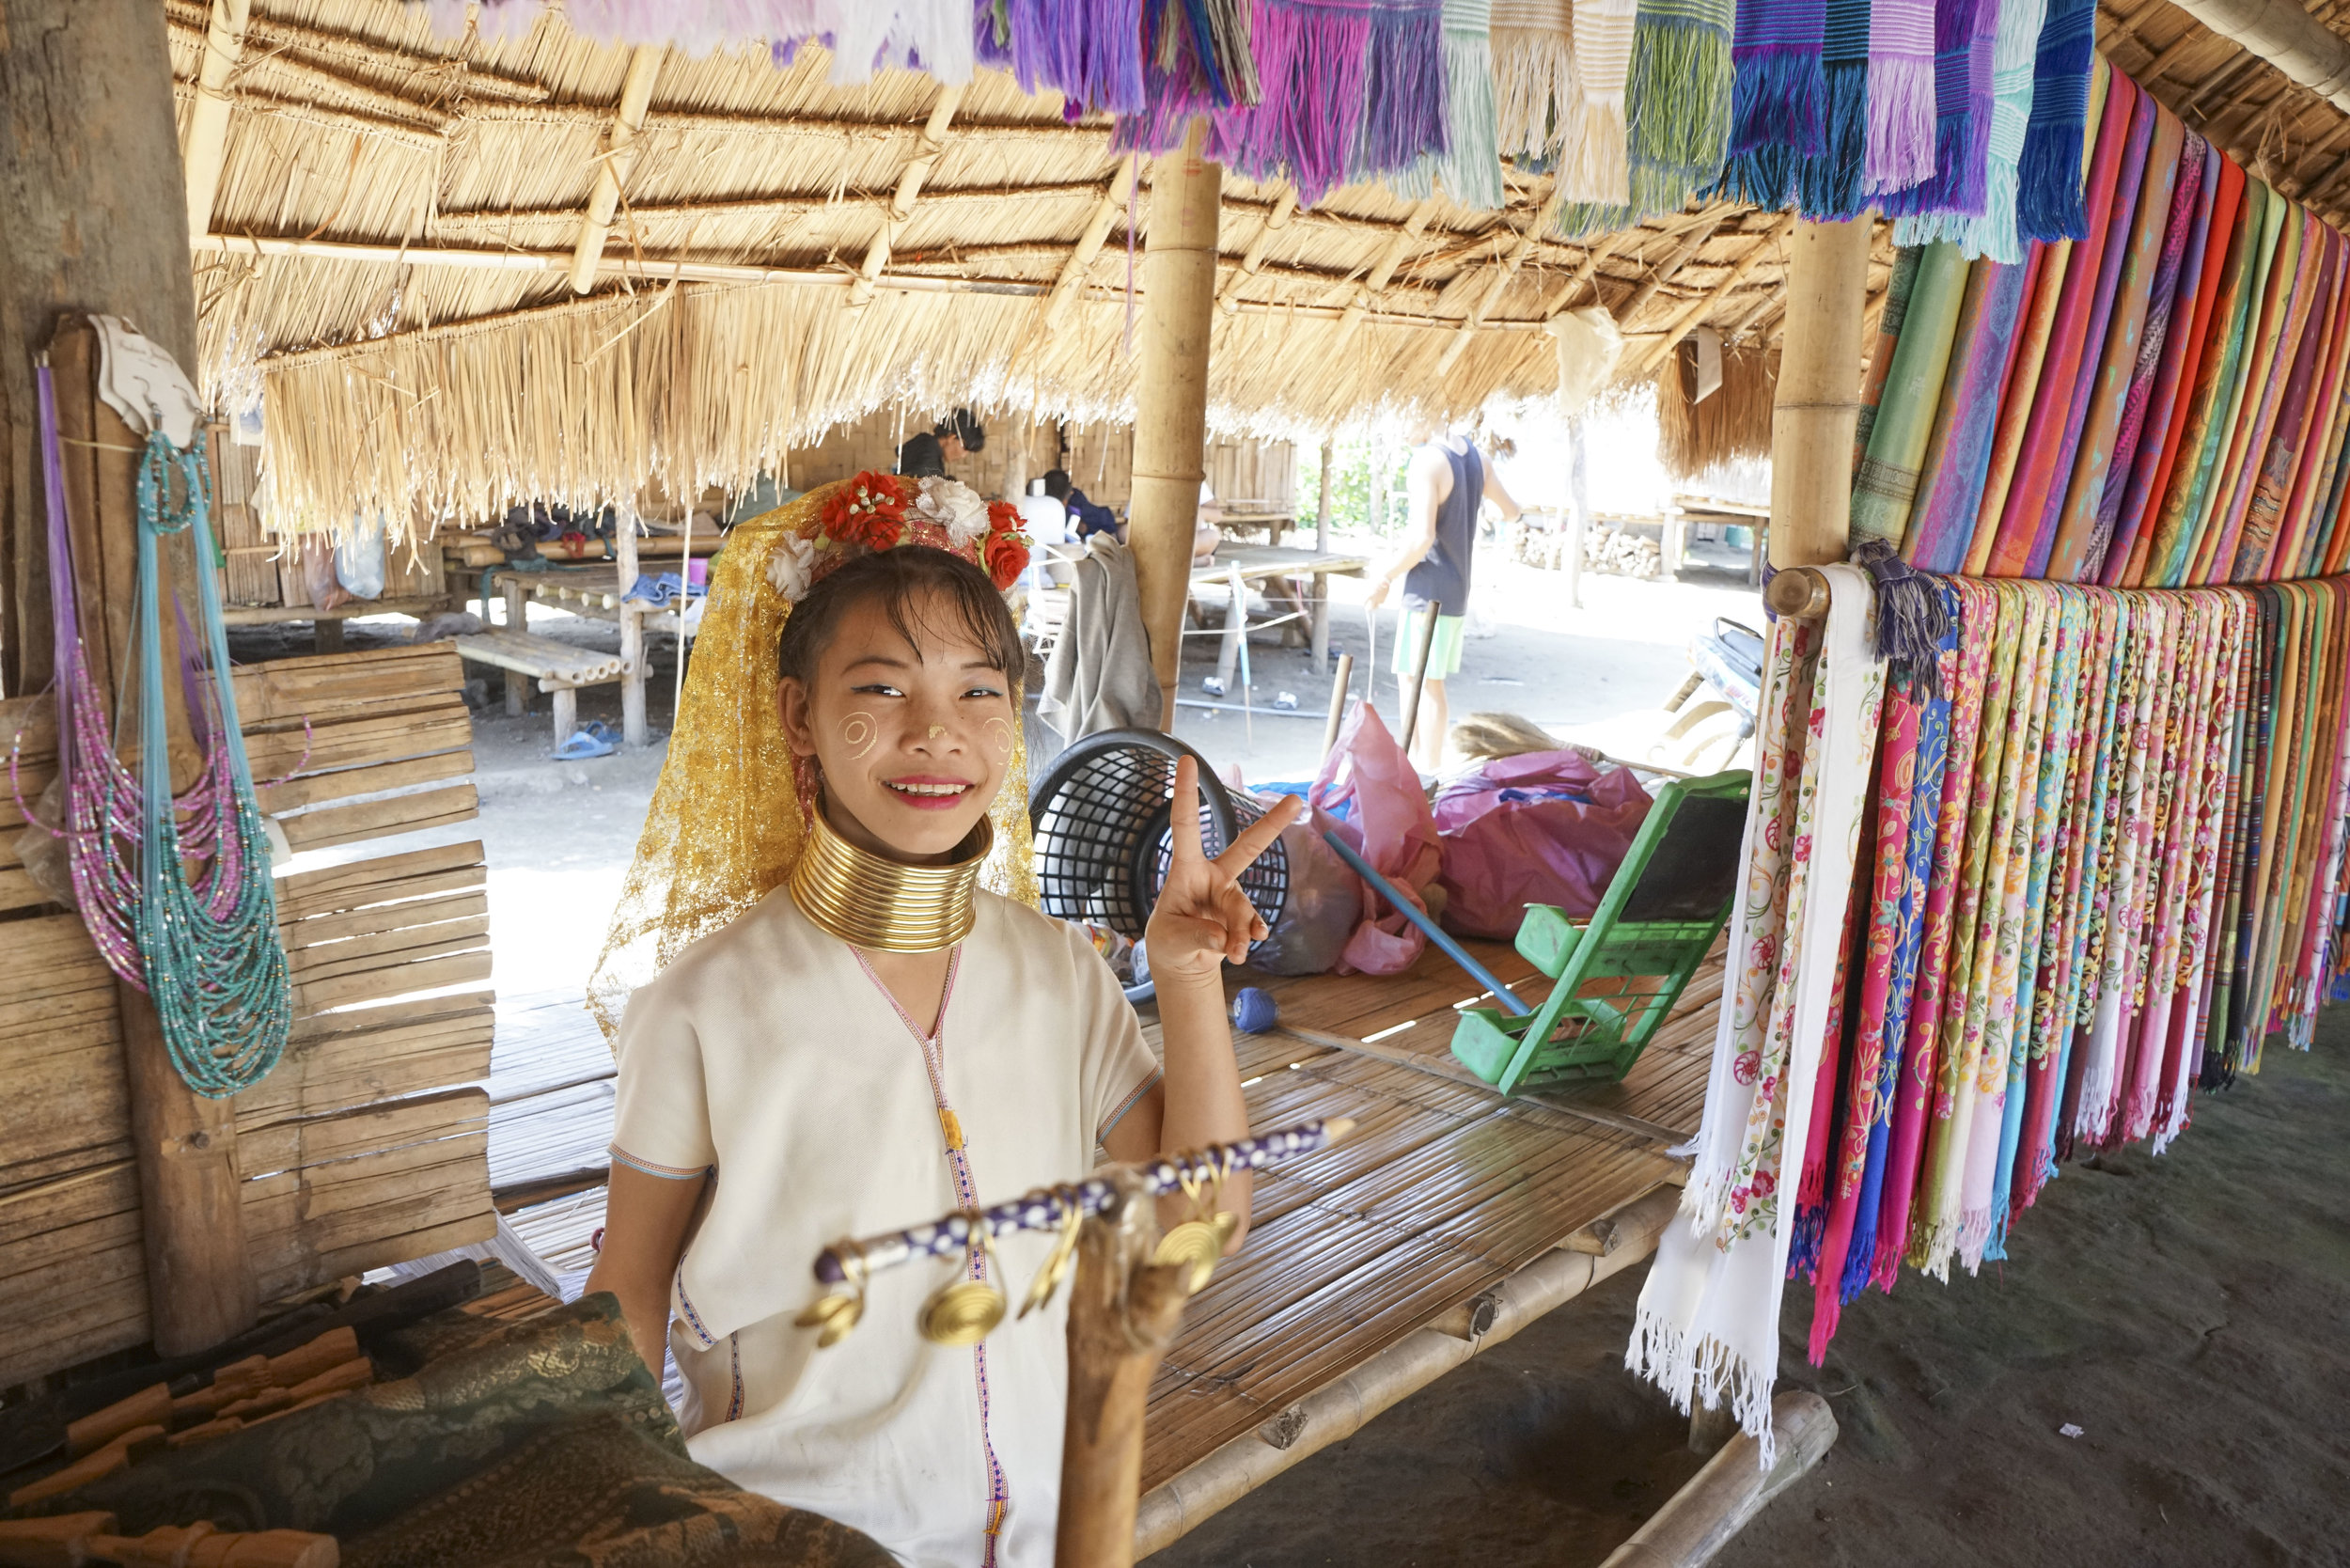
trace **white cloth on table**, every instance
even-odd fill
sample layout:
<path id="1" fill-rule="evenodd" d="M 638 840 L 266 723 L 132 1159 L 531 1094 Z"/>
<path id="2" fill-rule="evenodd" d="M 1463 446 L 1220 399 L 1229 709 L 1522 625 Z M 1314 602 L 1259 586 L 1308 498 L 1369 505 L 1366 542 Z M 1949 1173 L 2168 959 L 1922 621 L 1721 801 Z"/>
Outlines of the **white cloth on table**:
<path id="1" fill-rule="evenodd" d="M 1075 563 L 1075 577 L 1063 627 L 1048 660 L 1038 715 L 1069 741 L 1110 729 L 1158 726 L 1162 698 L 1142 619 L 1132 551 L 1105 533 L 1089 538 L 1087 554 Z"/>
<path id="2" fill-rule="evenodd" d="M 916 1568 L 966 1568 L 980 1561 L 991 1490 L 990 1448 L 1010 1498 L 997 1560 L 1008 1568 L 1045 1568 L 1053 1560 L 1066 1392 L 1065 1304 L 1002 1325 L 979 1347 L 950 1350 L 921 1340 L 915 1320 L 926 1295 L 959 1274 L 961 1260 L 908 1264 L 875 1278 L 860 1326 L 827 1351 L 791 1320 L 819 1294 L 811 1263 L 828 1243 L 920 1224 L 959 1207 L 920 1041 L 852 948 L 811 924 L 784 887 L 683 954 L 631 999 L 619 1034 L 615 1158 L 655 1174 L 718 1176 L 673 1284 L 669 1341 L 687 1390 L 681 1419 L 694 1458 L 747 1488 L 860 1529 Z M 982 1205 L 1087 1173 L 1100 1137 L 1156 1080 L 1157 1068 L 1121 989 L 1081 932 L 982 891 L 973 930 L 961 945 L 939 1029 L 945 1094 L 960 1122 Z M 1050 1251 L 1051 1235 L 1003 1237 L 988 1273 L 1016 1299 Z"/>

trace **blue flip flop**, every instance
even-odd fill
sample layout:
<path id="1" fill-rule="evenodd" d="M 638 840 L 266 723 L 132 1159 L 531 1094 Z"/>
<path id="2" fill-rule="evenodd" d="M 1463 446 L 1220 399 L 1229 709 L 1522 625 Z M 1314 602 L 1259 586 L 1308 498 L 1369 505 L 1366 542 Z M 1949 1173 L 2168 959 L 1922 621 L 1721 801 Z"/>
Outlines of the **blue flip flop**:
<path id="1" fill-rule="evenodd" d="M 610 741 L 595 734 L 587 727 L 575 730 L 552 752 L 552 760 L 566 761 L 590 760 L 612 755 L 616 747 Z"/>
<path id="2" fill-rule="evenodd" d="M 603 720 L 590 720 L 577 727 L 579 730 L 583 730 L 604 742 L 617 745 L 621 738 Z"/>

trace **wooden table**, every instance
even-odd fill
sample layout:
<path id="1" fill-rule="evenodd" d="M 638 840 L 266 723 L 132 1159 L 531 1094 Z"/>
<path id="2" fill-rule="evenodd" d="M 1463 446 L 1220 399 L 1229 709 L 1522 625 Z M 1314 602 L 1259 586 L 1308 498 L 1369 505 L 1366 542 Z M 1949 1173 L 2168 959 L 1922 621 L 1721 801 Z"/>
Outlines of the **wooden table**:
<path id="1" fill-rule="evenodd" d="M 1748 579 L 1750 586 L 1760 586 L 1765 553 L 1765 540 L 1770 514 L 1768 506 L 1685 494 L 1675 496 L 1675 505 L 1693 521 L 1747 525 L 1752 535 Z"/>
<path id="2" fill-rule="evenodd" d="M 1267 532 L 1267 547 L 1279 547 L 1283 532 L 1295 527 L 1295 511 L 1288 510 L 1254 510 L 1246 503 L 1220 503 L 1221 510 L 1216 522 L 1220 528 L 1234 530 L 1252 530 L 1263 527 Z"/>
<path id="3" fill-rule="evenodd" d="M 533 600 L 582 616 L 619 624 L 623 628 L 623 707 L 642 707 L 647 662 L 641 652 L 641 632 L 666 632 L 691 642 L 694 629 L 682 627 L 679 612 L 623 599 L 619 566 L 609 562 L 572 567 L 552 567 L 540 572 L 493 570 L 492 580 L 504 598 L 507 627 L 526 630 L 526 604 Z M 516 716 L 525 712 L 527 689 L 523 680 L 509 672 L 506 684 L 506 712 Z M 631 621 L 640 635 L 630 638 Z M 631 655 L 632 642 L 640 651 Z"/>
<path id="4" fill-rule="evenodd" d="M 1327 575 L 1363 576 L 1371 563 L 1368 556 L 1320 552 L 1305 548 L 1228 544 L 1219 544 L 1212 562 L 1192 567 L 1192 585 L 1231 586 L 1237 571 L 1240 585 L 1301 575 L 1316 578 L 1308 593 L 1309 646 L 1317 673 L 1327 668 L 1328 619 Z M 1229 688 L 1246 625 L 1244 592 L 1235 591 L 1233 602 L 1228 608 L 1218 660 L 1218 675 Z"/>

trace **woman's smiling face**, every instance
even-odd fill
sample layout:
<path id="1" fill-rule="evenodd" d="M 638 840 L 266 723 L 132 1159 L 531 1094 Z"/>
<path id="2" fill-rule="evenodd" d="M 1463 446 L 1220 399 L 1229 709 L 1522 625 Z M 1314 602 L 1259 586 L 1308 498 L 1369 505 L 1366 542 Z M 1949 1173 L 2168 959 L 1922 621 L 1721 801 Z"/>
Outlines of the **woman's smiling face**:
<path id="1" fill-rule="evenodd" d="M 901 632 L 882 597 L 870 593 L 842 612 L 808 682 L 785 676 L 780 688 L 783 725 L 795 754 L 815 757 L 822 772 L 826 819 L 837 832 L 860 847 L 911 863 L 945 859 L 969 835 L 1002 786 L 1019 716 L 1012 704 L 1010 678 L 971 635 L 948 595 L 932 589 L 904 604 Z"/>

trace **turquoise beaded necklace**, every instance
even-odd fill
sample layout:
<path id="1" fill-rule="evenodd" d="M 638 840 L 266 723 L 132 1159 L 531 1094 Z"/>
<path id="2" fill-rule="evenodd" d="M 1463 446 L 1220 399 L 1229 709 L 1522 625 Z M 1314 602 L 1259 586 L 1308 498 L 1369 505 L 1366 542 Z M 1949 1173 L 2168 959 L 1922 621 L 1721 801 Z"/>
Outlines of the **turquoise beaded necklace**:
<path id="1" fill-rule="evenodd" d="M 224 1099 L 254 1085 L 277 1064 L 290 1029 L 291 996 L 287 958 L 279 935 L 267 842 L 242 738 L 215 571 L 221 563 L 208 520 L 208 473 L 200 444 L 181 451 L 158 429 L 149 432 L 139 467 L 135 609 L 140 660 L 141 811 L 140 896 L 133 927 L 142 969 L 174 1067 L 197 1094 Z M 160 640 L 161 603 L 158 555 L 162 535 L 191 532 L 211 681 L 190 683 L 190 717 L 210 753 L 209 771 L 229 770 L 228 779 L 211 778 L 221 820 L 186 837 L 210 838 L 212 852 L 196 880 L 191 881 L 173 797 Z"/>

